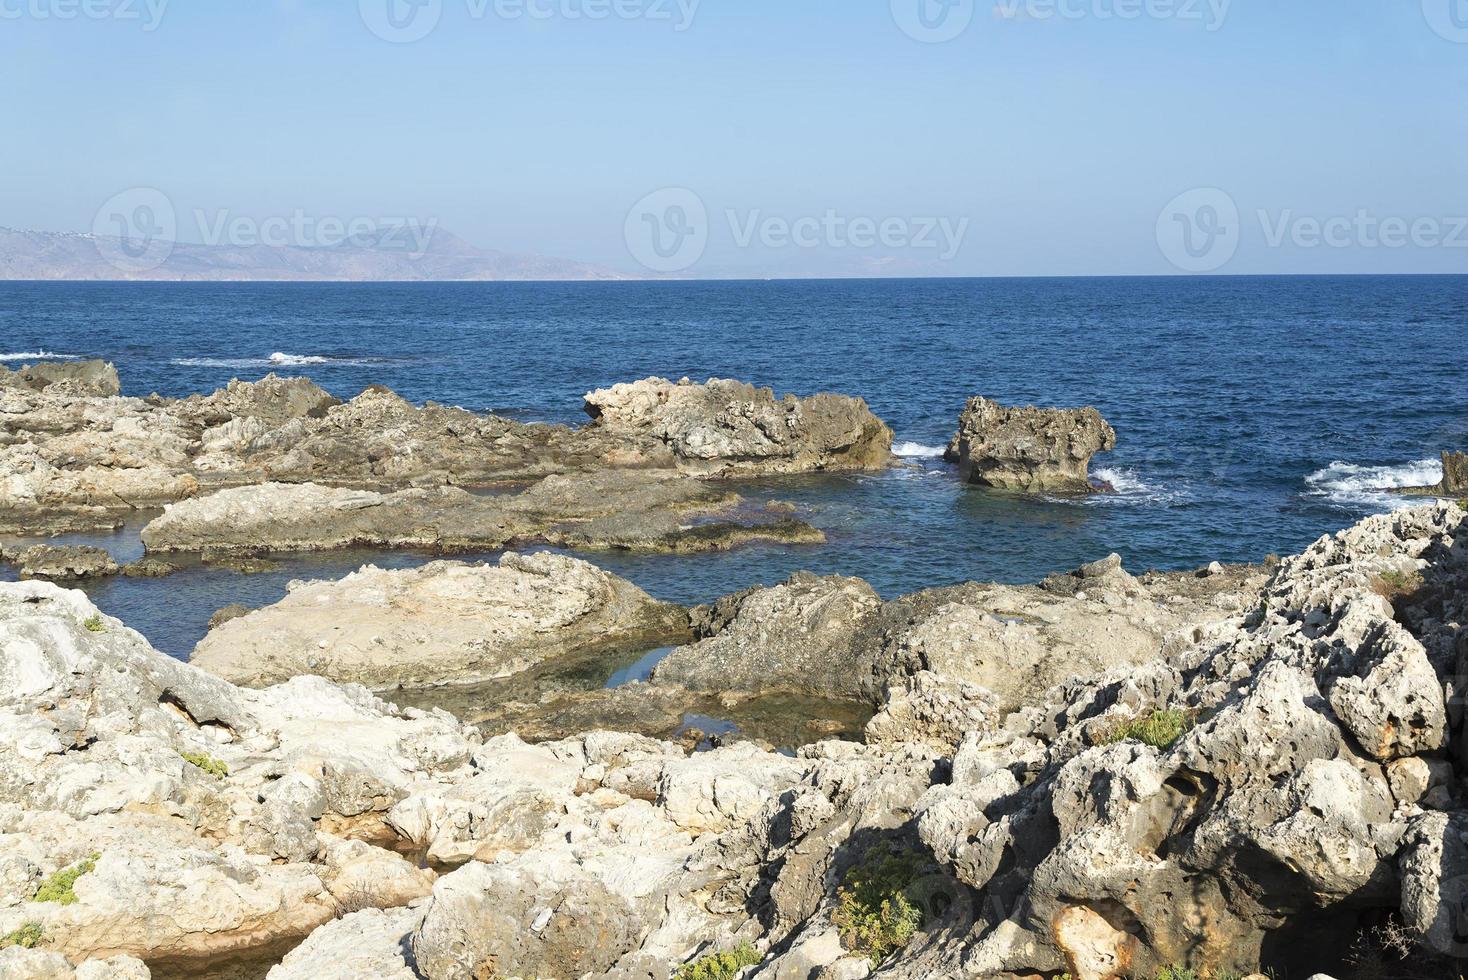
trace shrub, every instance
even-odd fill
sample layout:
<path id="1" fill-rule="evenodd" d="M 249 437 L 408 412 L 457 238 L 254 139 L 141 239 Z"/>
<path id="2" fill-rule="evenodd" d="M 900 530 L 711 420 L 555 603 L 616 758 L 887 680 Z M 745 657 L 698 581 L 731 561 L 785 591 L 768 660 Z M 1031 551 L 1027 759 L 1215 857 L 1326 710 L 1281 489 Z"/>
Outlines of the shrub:
<path id="1" fill-rule="evenodd" d="M 44 934 L 42 926 L 36 923 L 28 923 L 20 928 L 0 938 L 0 950 L 16 946 L 27 949 L 32 949 L 38 946 L 44 939 Z"/>
<path id="2" fill-rule="evenodd" d="M 78 901 L 74 891 L 74 885 L 80 878 L 94 870 L 101 854 L 93 854 L 87 859 L 53 874 L 43 882 L 30 901 L 37 903 L 53 903 L 63 905 L 72 905 Z"/>
<path id="3" fill-rule="evenodd" d="M 1160 749 L 1168 748 L 1194 726 L 1195 716 L 1189 712 L 1178 710 L 1155 710 L 1150 715 L 1123 723 L 1100 735 L 1096 743 L 1100 745 L 1109 745 L 1128 740 L 1136 740 Z M 1171 980 L 1165 977 L 1160 980 Z"/>
<path id="4" fill-rule="evenodd" d="M 1193 970 L 1181 967 L 1171 966 L 1164 967 L 1158 972 L 1156 980 L 1200 980 L 1198 974 Z"/>
<path id="5" fill-rule="evenodd" d="M 102 633 L 108 630 L 100 614 L 94 614 L 82 622 L 84 628 L 93 633 Z"/>
<path id="6" fill-rule="evenodd" d="M 226 764 L 205 753 L 179 752 L 180 755 L 185 761 L 204 772 L 219 779 L 228 778 L 229 770 Z"/>
<path id="7" fill-rule="evenodd" d="M 1421 575 L 1417 571 L 1407 572 L 1396 570 L 1389 570 L 1378 575 L 1372 582 L 1373 590 L 1388 600 L 1393 600 L 1400 596 L 1412 593 L 1420 589 L 1423 583 Z"/>
<path id="8" fill-rule="evenodd" d="M 875 848 L 868 852 L 862 862 L 848 871 L 837 893 L 837 908 L 831 919 L 839 931 L 842 943 L 848 950 L 865 955 L 874 966 L 906 946 L 923 924 L 923 911 L 909 899 L 907 892 L 919 878 L 918 857 L 910 851 L 897 851 Z"/>
<path id="9" fill-rule="evenodd" d="M 744 943 L 730 951 L 719 952 L 707 955 L 691 963 L 681 966 L 674 975 L 674 980 L 732 980 L 742 969 L 759 964 L 764 958 L 750 943 Z"/>

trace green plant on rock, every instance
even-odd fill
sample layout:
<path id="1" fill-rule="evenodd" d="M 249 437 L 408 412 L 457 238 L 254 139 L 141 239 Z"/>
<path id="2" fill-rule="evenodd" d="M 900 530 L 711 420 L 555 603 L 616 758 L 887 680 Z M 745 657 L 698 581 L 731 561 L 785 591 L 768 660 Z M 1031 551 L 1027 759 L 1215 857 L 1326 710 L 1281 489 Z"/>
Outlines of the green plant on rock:
<path id="1" fill-rule="evenodd" d="M 732 950 L 709 954 L 679 968 L 674 975 L 674 980 L 732 980 L 742 969 L 759 964 L 763 960 L 762 956 L 752 944 L 744 943 Z"/>
<path id="2" fill-rule="evenodd" d="M 873 965 L 879 965 L 891 955 L 906 946 L 923 924 L 923 910 L 912 901 L 908 893 L 920 876 L 919 857 L 911 851 L 875 848 L 866 854 L 863 861 L 849 870 L 837 892 L 837 910 L 831 915 L 846 949 L 866 956 Z"/>
<path id="3" fill-rule="evenodd" d="M 229 774 L 228 766 L 224 763 L 205 753 L 200 753 L 181 751 L 180 755 L 185 761 L 204 772 L 219 779 L 226 779 Z"/>
<path id="4" fill-rule="evenodd" d="M 1200 980 L 1199 975 L 1193 970 L 1186 968 L 1174 966 L 1169 966 L 1161 968 L 1157 975 L 1156 980 Z"/>
<path id="5" fill-rule="evenodd" d="M 1372 582 L 1373 590 L 1389 600 L 1415 592 L 1423 586 L 1422 576 L 1416 571 L 1406 572 L 1394 569 L 1379 574 Z"/>
<path id="6" fill-rule="evenodd" d="M 44 937 L 43 927 L 36 923 L 28 923 L 4 936 L 0 936 L 0 950 L 16 947 L 28 949 L 34 949 L 43 941 Z"/>
<path id="7" fill-rule="evenodd" d="M 101 856 L 100 854 L 93 854 L 83 861 L 61 870 L 52 875 L 41 884 L 30 901 L 37 903 L 51 903 L 63 905 L 72 905 L 78 901 L 74 891 L 75 884 L 81 877 L 92 872 Z"/>
<path id="8" fill-rule="evenodd" d="M 1156 710 L 1149 715 L 1119 724 L 1114 728 L 1101 734 L 1097 740 L 1098 745 L 1110 745 L 1129 740 L 1136 740 L 1160 749 L 1168 748 L 1191 729 L 1196 721 L 1192 713 L 1180 710 Z"/>
<path id="9" fill-rule="evenodd" d="M 84 628 L 93 633 L 102 633 L 108 630 L 100 614 L 94 614 L 82 622 Z"/>

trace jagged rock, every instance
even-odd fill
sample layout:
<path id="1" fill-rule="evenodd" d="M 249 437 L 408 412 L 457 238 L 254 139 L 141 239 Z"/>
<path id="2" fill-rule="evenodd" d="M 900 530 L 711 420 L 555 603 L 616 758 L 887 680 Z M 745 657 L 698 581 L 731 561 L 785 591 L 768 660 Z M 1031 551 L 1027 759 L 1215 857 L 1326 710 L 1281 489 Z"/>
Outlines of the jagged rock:
<path id="1" fill-rule="evenodd" d="M 23 366 L 12 370 L 0 364 L 0 389 L 7 387 L 18 387 L 36 391 L 43 391 L 54 386 L 63 386 L 71 393 L 91 396 L 114 397 L 120 395 L 120 382 L 118 372 L 113 364 L 99 360 L 44 362 Z"/>
<path id="2" fill-rule="evenodd" d="M 151 974 L 145 964 L 133 957 L 121 956 L 103 960 L 91 960 L 75 966 L 61 954 L 45 950 L 12 947 L 0 951 L 0 978 L 7 980 L 150 980 Z"/>
<path id="3" fill-rule="evenodd" d="M 772 390 L 718 378 L 699 385 L 685 379 L 675 383 L 658 377 L 593 392 L 586 396 L 586 409 L 599 432 L 650 439 L 670 453 L 678 469 L 704 477 L 883 468 L 891 462 L 892 431 L 871 413 L 862 399 L 829 394 L 777 399 Z"/>
<path id="4" fill-rule="evenodd" d="M 63 581 L 118 575 L 119 567 L 107 550 L 86 546 L 67 546 L 33 545 L 5 558 L 16 564 L 23 576 Z"/>
<path id="5" fill-rule="evenodd" d="M 959 429 L 945 452 L 946 460 L 958 465 L 964 482 L 1025 493 L 1088 493 L 1094 490 L 1089 480 L 1089 462 L 1095 453 L 1115 449 L 1116 433 L 1095 408 L 1071 409 L 1010 408 L 978 396 L 969 400 L 959 420 Z"/>
<path id="6" fill-rule="evenodd" d="M 653 680 L 703 691 L 737 690 L 756 693 L 782 689 L 813 695 L 859 698 L 871 694 L 874 651 L 855 648 L 856 631 L 863 619 L 880 605 L 880 598 L 868 584 L 856 578 L 819 577 L 800 572 L 781 586 L 746 590 L 695 613 L 695 629 L 703 640 L 672 652 L 654 671 Z"/>
<path id="7" fill-rule="evenodd" d="M 308 939 L 284 958 L 267 976 L 268 980 L 423 980 L 411 957 L 409 941 L 424 917 L 420 908 L 388 911 L 369 909 L 347 915 L 314 931 Z"/>
<path id="8" fill-rule="evenodd" d="M 512 542 L 542 541 L 560 547 L 668 552 L 719 551 L 749 542 L 821 543 L 825 536 L 807 524 L 786 517 L 737 514 L 740 497 L 668 471 L 609 471 L 585 477 L 550 477 L 515 496 L 481 497 L 458 488 L 411 489 L 391 493 L 323 487 L 315 484 L 269 484 L 233 489 L 172 505 L 141 531 L 149 551 L 308 551 L 363 546 L 451 551 L 499 549 Z"/>
<path id="9" fill-rule="evenodd" d="M 342 404 L 307 379 L 268 377 L 256 382 L 236 381 L 208 396 L 139 399 L 118 397 L 115 370 L 99 364 L 48 365 L 6 374 L 0 386 L 0 531 L 35 533 L 116 525 L 122 515 L 227 488 L 272 483 L 316 483 L 359 490 L 392 491 L 457 486 L 494 486 L 564 474 L 593 482 L 612 470 L 668 469 L 703 475 L 747 475 L 886 466 L 891 434 L 858 400 L 829 395 L 775 402 L 771 394 L 729 381 L 677 390 L 656 422 L 607 403 L 609 415 L 580 429 L 514 421 L 430 403 L 420 407 L 377 385 Z M 682 536 L 673 515 L 664 515 L 656 529 L 619 526 L 609 513 L 602 546 L 697 550 L 726 546 L 739 522 Z M 797 522 L 766 521 L 754 537 L 767 540 L 812 540 L 816 533 Z M 436 508 L 424 519 L 455 523 Z M 450 509 L 467 511 L 461 499 Z"/>
<path id="10" fill-rule="evenodd" d="M 582 657 L 660 647 L 685 635 L 687 618 L 682 608 L 655 601 L 631 583 L 580 560 L 544 553 L 526 556 L 508 553 L 494 566 L 442 561 L 411 570 L 384 570 L 369 566 L 337 582 L 293 583 L 288 596 L 276 604 L 224 622 L 201 642 L 192 655 L 193 664 L 235 683 L 263 686 L 307 673 L 364 684 L 378 690 L 473 683 L 518 673 L 555 657 Z"/>

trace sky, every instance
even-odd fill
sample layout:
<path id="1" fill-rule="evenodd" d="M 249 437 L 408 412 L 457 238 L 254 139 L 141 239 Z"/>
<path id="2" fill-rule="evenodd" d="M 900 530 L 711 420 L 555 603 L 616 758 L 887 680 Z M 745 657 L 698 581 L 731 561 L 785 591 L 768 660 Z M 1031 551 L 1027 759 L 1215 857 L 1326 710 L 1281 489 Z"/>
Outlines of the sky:
<path id="1" fill-rule="evenodd" d="M 629 273 L 680 275 L 1106 275 L 1468 271 L 1468 0 L 0 0 L 0 227 L 85 232 L 170 208 L 179 241 L 239 240 L 289 223 L 287 244 L 330 244 L 338 224 L 413 220 L 487 248 L 579 259 Z"/>

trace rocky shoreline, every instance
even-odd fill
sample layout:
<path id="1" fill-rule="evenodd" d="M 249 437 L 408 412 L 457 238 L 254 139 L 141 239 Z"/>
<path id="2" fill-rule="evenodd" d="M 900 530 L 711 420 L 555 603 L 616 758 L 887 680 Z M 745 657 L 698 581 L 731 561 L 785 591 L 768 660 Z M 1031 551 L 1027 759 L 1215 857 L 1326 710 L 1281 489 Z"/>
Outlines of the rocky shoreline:
<path id="1" fill-rule="evenodd" d="M 862 578 L 802 573 L 688 608 L 659 601 L 593 562 L 533 548 L 684 553 L 819 539 L 797 511 L 745 501 L 730 479 L 890 467 L 892 433 L 858 398 L 784 396 L 735 382 L 642 381 L 588 394 L 586 427 L 529 425 L 430 404 L 419 408 L 378 387 L 342 403 L 307 380 L 271 377 L 184 399 L 125 399 L 110 365 L 82 362 L 0 371 L 0 528 L 43 533 L 153 515 L 141 532 L 148 556 L 124 565 L 96 547 L 34 545 L 6 556 L 31 577 L 0 588 L 0 979 L 486 980 L 513 977 L 659 980 L 960 978 L 1101 980 L 1332 976 L 1340 980 L 1458 976 L 1467 964 L 1468 773 L 1468 514 L 1448 500 L 1368 519 L 1269 565 L 1132 574 L 1116 554 L 1030 585 L 968 582 L 885 599 Z M 250 570 L 262 554 L 358 547 L 507 552 L 493 564 L 444 559 L 415 568 L 364 567 L 340 580 L 295 582 L 277 603 L 222 609 L 185 664 L 59 583 L 100 576 L 165 574 L 184 555 Z M 1011 494 L 1090 493 L 1089 458 L 1117 437 L 1095 409 L 1016 409 L 971 400 L 949 451 L 963 481 Z"/>

